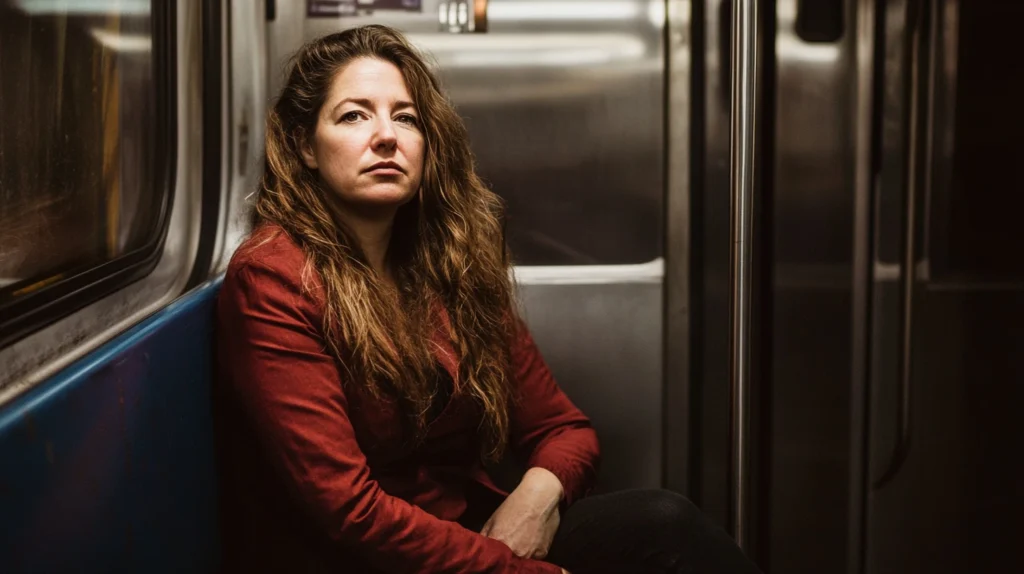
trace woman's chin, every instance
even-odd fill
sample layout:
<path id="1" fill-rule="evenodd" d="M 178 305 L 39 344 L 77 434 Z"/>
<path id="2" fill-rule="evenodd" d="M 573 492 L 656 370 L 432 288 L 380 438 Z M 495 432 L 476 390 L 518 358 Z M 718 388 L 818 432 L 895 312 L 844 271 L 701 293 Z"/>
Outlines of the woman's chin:
<path id="1" fill-rule="evenodd" d="M 392 212 L 413 199 L 416 194 L 405 189 L 401 189 L 396 186 L 380 186 L 375 189 L 362 190 L 357 194 L 342 198 L 342 204 L 355 211 L 367 213 L 376 212 Z"/>
<path id="2" fill-rule="evenodd" d="M 415 196 L 415 191 L 411 190 L 406 186 L 398 183 L 383 182 L 376 185 L 370 186 L 360 189 L 355 200 L 367 204 L 375 204 L 383 206 L 390 205 L 396 207 L 400 206 L 406 203 Z"/>
<path id="3" fill-rule="evenodd" d="M 408 203 L 414 196 L 414 194 L 380 194 L 362 198 L 359 203 L 369 209 L 396 209 Z"/>

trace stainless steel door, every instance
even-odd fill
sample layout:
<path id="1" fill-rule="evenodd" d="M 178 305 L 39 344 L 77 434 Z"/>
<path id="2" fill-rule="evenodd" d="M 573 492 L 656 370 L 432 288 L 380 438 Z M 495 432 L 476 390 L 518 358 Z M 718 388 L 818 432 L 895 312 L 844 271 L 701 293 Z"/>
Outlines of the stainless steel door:
<path id="1" fill-rule="evenodd" d="M 1016 130 L 1023 124 L 1024 70 L 1014 52 L 1014 25 L 1024 14 L 1019 3 L 922 0 L 834 2 L 841 19 L 817 14 L 819 31 L 802 10 L 829 2 L 777 1 L 774 71 L 769 95 L 775 102 L 767 224 L 770 228 L 768 322 L 762 386 L 762 498 L 758 553 L 767 572 L 998 572 L 1013 568 L 1011 550 L 1024 532 L 1021 524 L 1023 471 L 1013 461 L 1024 432 L 1015 412 L 1024 398 L 1024 332 L 1024 264 L 1019 256 L 1024 240 L 1018 221 L 1024 202 L 1024 182 L 1015 166 L 1024 151 Z M 838 34 L 830 34 L 824 24 L 839 21 Z"/>
<path id="2" fill-rule="evenodd" d="M 876 197 L 874 309 L 872 316 L 873 357 L 866 570 L 872 573 L 907 572 L 1002 572 L 1020 568 L 1015 545 L 1024 535 L 1020 517 L 1024 509 L 1024 469 L 1017 460 L 1024 433 L 1018 411 L 1024 400 L 1024 261 L 1020 257 L 1024 236 L 1018 221 L 1024 204 L 1024 180 L 1017 165 L 1024 153 L 1018 130 L 1024 125 L 1024 68 L 1019 59 L 1018 24 L 1024 16 L 1024 4 L 997 1 L 908 1 L 890 3 L 886 16 L 881 169 Z"/>
<path id="3" fill-rule="evenodd" d="M 851 397 L 854 206 L 858 141 L 857 122 L 870 116 L 859 96 L 857 13 L 854 3 L 778 0 L 765 16 L 761 73 L 760 182 L 755 197 L 753 329 L 754 437 L 754 524 L 749 550 L 767 572 L 839 572 L 845 569 L 849 552 L 851 449 Z M 695 340 L 695 365 L 699 427 L 696 440 L 699 466 L 692 494 L 711 517 L 727 526 L 731 500 L 726 490 L 729 464 L 729 135 L 729 1 L 707 0 L 700 5 L 704 31 L 701 185 L 695 234 L 700 246 Z"/>
<path id="4" fill-rule="evenodd" d="M 275 18 L 269 25 L 270 93 L 276 95 L 281 83 L 280 69 L 286 57 L 311 37 L 370 22 L 394 25 L 435 59 L 447 90 L 467 123 L 482 177 L 509 203 L 509 232 L 526 319 L 562 387 L 595 422 L 605 455 L 600 480 L 604 489 L 661 485 L 663 469 L 663 228 L 665 184 L 664 104 L 665 78 L 663 39 L 666 16 L 665 3 L 640 0 L 566 1 L 493 0 L 487 4 L 488 32 L 458 35 L 439 30 L 439 1 L 424 0 L 417 10 L 385 10 L 360 0 L 354 16 L 321 18 L 303 2 L 278 2 Z"/>

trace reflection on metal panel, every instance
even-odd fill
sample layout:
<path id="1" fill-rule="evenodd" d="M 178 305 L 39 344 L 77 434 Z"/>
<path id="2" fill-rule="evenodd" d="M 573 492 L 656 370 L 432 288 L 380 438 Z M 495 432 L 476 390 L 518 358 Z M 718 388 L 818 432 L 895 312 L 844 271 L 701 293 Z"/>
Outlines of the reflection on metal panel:
<path id="1" fill-rule="evenodd" d="M 660 258 L 651 262 L 632 265 L 553 266 L 522 266 L 515 268 L 514 273 L 519 282 L 530 285 L 545 284 L 585 284 L 589 285 L 598 284 L 626 283 L 635 284 L 661 284 L 665 273 L 665 262 Z"/>
<path id="2" fill-rule="evenodd" d="M 668 3 L 667 66 L 667 163 L 665 275 L 664 281 L 665 459 L 665 486 L 694 499 L 693 478 L 696 463 L 693 426 L 691 351 L 694 347 L 691 328 L 693 321 L 691 282 L 693 243 L 693 196 L 691 188 L 693 151 L 690 146 L 694 127 L 694 104 L 691 94 L 694 72 L 692 57 L 695 31 L 691 25 L 693 7 L 689 1 L 673 0 Z"/>
<path id="3" fill-rule="evenodd" d="M 779 0 L 777 13 L 774 165 L 773 256 L 772 392 L 767 403 L 772 409 L 769 520 L 769 559 L 766 571 L 790 573 L 844 572 L 847 561 L 849 495 L 853 236 L 857 121 L 869 121 L 870 110 L 857 110 L 856 32 L 851 25 L 835 42 L 809 42 L 798 35 L 796 28 L 810 2 Z M 786 271 L 797 268 L 843 278 L 832 287 L 808 282 L 794 282 L 785 277 Z M 841 21 L 856 22 L 856 2 L 848 2 Z"/>
<path id="4" fill-rule="evenodd" d="M 266 31 L 263 1 L 233 3 L 230 12 L 230 48 L 228 52 L 230 76 L 229 104 L 230 113 L 226 114 L 227 141 L 224 152 L 227 163 L 224 170 L 227 181 L 221 216 L 222 220 L 218 236 L 219 243 L 213 262 L 213 273 L 224 271 L 234 250 L 248 232 L 248 208 L 247 197 L 255 191 L 262 172 L 261 157 L 263 149 L 265 119 L 267 108 L 267 72 L 265 60 L 252 54 L 266 54 Z"/>
<path id="5" fill-rule="evenodd" d="M 881 81 L 884 88 L 881 103 L 881 166 L 874 195 L 873 239 L 875 272 L 871 289 L 870 417 L 869 440 L 869 482 L 876 484 L 882 477 L 898 449 L 899 432 L 895 421 L 901 416 L 899 394 L 901 382 L 903 319 L 904 256 L 906 229 L 906 201 L 908 176 L 909 116 L 920 113 L 908 97 L 916 75 L 912 61 L 912 44 L 909 39 L 917 25 L 908 13 L 910 1 L 896 1 L 886 4 L 883 44 L 885 48 Z M 868 534 L 867 556 L 873 555 L 873 537 Z"/>
<path id="6" fill-rule="evenodd" d="M 437 63 L 447 91 L 467 123 L 482 178 L 509 203 L 509 238 L 515 259 L 521 265 L 581 265 L 649 262 L 661 255 L 663 187 L 663 2 L 640 0 L 611 0 L 598 2 L 498 1 L 489 3 L 487 33 L 453 34 L 437 32 L 437 0 L 423 2 L 423 13 L 379 12 L 370 16 L 307 19 L 297 3 L 278 3 L 279 15 L 270 27 L 270 90 L 274 96 L 280 88 L 282 66 L 289 55 L 311 37 L 370 22 L 392 25 L 402 30 Z"/>
<path id="7" fill-rule="evenodd" d="M 700 246 L 700 282 L 693 285 L 698 292 L 694 298 L 701 306 L 694 333 L 696 370 L 694 384 L 697 388 L 693 414 L 699 417 L 698 443 L 694 447 L 700 451 L 699 471 L 691 491 L 703 511 L 719 525 L 726 525 L 728 510 L 729 396 L 729 168 L 729 104 L 728 93 L 729 29 L 728 0 L 703 0 L 704 56 L 703 164 L 699 168 L 703 174 L 703 188 L 693 190 L 701 195 L 694 203 L 698 210 L 693 218 L 695 240 Z"/>
<path id="8" fill-rule="evenodd" d="M 526 320 L 558 383 L 576 405 L 592 419 L 599 437 L 602 455 L 599 485 L 601 491 L 640 487 L 660 487 L 662 478 L 662 287 L 656 283 L 598 284 L 587 285 L 521 285 L 519 294 Z"/>

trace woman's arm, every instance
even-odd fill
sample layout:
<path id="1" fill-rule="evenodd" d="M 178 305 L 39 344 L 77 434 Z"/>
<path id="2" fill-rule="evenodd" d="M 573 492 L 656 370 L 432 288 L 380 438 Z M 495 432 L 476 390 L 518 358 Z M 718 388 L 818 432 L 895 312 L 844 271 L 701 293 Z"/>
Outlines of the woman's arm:
<path id="1" fill-rule="evenodd" d="M 517 556 L 541 559 L 546 558 L 560 523 L 559 504 L 563 497 L 563 489 L 558 478 L 550 472 L 540 467 L 533 467 L 526 472 L 519 484 L 495 511 L 482 528 L 481 534 L 505 543 Z"/>
<path id="2" fill-rule="evenodd" d="M 512 346 L 512 359 L 515 372 L 516 395 L 511 415 L 512 428 L 511 443 L 512 449 L 528 468 L 520 483 L 494 513 L 483 527 L 482 534 L 504 542 L 520 557 L 545 558 L 560 523 L 560 511 L 590 490 L 594 485 L 599 457 L 598 441 L 590 422 L 558 387 L 525 325 L 520 322 L 518 335 Z"/>
<path id="3" fill-rule="evenodd" d="M 550 471 L 561 483 L 563 490 L 562 507 L 567 506 L 590 491 L 594 487 L 600 455 L 597 436 L 589 420 L 569 399 L 557 385 L 525 324 L 520 321 L 517 336 L 512 347 L 512 355 L 517 396 L 511 412 L 511 446 L 528 468 L 539 467 Z"/>
<path id="4" fill-rule="evenodd" d="M 363 556 L 370 564 L 386 572 L 487 572 L 560 573 L 558 566 L 516 557 L 506 545 L 435 517 L 417 507 L 383 492 L 377 482 L 373 480 L 348 416 L 348 406 L 334 358 L 324 349 L 316 306 L 302 290 L 299 277 L 265 264 L 250 264 L 227 275 L 218 308 L 218 340 L 221 345 L 221 360 L 230 361 L 232 390 L 254 422 L 267 455 L 291 487 L 293 495 L 337 543 Z"/>

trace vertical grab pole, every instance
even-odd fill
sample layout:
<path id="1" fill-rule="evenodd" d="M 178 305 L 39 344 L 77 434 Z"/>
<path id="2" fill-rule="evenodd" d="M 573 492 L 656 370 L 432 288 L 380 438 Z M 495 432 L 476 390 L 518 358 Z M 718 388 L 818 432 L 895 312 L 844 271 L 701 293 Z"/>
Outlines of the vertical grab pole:
<path id="1" fill-rule="evenodd" d="M 732 46 L 731 59 L 730 212 L 731 251 L 730 256 L 730 358 L 731 408 L 731 449 L 730 472 L 731 520 L 735 539 L 738 545 L 746 550 L 749 524 L 750 460 L 750 328 L 753 194 L 755 185 L 755 130 L 757 89 L 757 0 L 733 0 L 731 34 Z"/>

